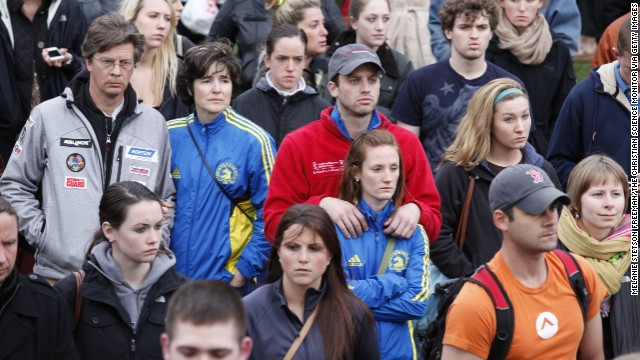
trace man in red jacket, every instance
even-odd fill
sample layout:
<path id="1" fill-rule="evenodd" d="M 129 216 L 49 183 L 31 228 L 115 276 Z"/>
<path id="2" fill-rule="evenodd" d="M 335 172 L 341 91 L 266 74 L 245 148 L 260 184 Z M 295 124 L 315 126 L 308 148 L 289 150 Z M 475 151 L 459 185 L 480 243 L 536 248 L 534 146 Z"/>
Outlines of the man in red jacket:
<path id="1" fill-rule="evenodd" d="M 322 111 L 320 120 L 311 123 L 287 135 L 278 150 L 264 209 L 266 237 L 272 242 L 282 214 L 293 204 L 306 203 L 318 205 L 327 211 L 333 220 L 347 237 L 360 236 L 367 227 L 365 219 L 352 203 L 337 199 L 339 183 L 343 172 L 343 163 L 352 140 L 363 133 L 375 129 L 386 129 L 394 135 L 399 144 L 402 156 L 406 189 L 406 194 L 402 205 L 386 220 L 384 232 L 394 237 L 409 238 L 419 222 L 425 229 L 432 243 L 437 238 L 441 224 L 440 201 L 429 164 L 421 144 L 415 135 L 393 124 L 375 109 L 380 91 L 380 77 L 384 70 L 376 53 L 365 45 L 351 44 L 338 49 L 331 58 L 328 73 L 329 79 L 328 88 L 332 96 L 336 98 L 336 106 Z"/>

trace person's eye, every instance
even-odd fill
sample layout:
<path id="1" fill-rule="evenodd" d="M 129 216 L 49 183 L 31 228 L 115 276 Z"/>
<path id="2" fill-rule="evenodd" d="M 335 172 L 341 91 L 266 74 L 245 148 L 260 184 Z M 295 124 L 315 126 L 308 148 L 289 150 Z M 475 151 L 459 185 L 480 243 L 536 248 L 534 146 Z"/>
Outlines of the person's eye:
<path id="1" fill-rule="evenodd" d="M 350 78 L 349 83 L 355 85 L 359 83 L 359 79 L 351 79 Z"/>
<path id="2" fill-rule="evenodd" d="M 395 172 L 399 170 L 399 166 L 393 166 L 392 165 L 391 170 Z"/>
<path id="3" fill-rule="evenodd" d="M 379 80 L 379 78 L 375 77 L 374 78 L 370 78 L 368 81 L 368 83 L 374 85 L 372 84 L 376 84 Z"/>
<path id="4" fill-rule="evenodd" d="M 521 116 L 523 117 L 521 118 L 525 120 L 530 118 L 530 114 L 524 114 Z"/>
<path id="5" fill-rule="evenodd" d="M 294 61 L 296 64 L 300 64 L 303 63 L 304 59 L 301 57 L 297 58 L 295 58 Z"/>
<path id="6" fill-rule="evenodd" d="M 371 23 L 375 22 L 377 19 L 377 17 L 370 17 L 366 19 L 368 20 L 367 21 Z"/>
<path id="7" fill-rule="evenodd" d="M 154 226 L 155 230 L 161 230 L 162 228 L 162 224 L 157 224 Z"/>
<path id="8" fill-rule="evenodd" d="M 141 228 L 139 228 L 135 229 L 135 232 L 140 233 L 144 233 L 146 229 L 143 227 Z"/>
<path id="9" fill-rule="evenodd" d="M 389 21 L 390 19 L 390 17 L 388 16 L 384 16 L 383 18 L 383 22 L 385 22 L 385 23 Z"/>
<path id="10" fill-rule="evenodd" d="M 298 249 L 299 247 L 298 245 L 293 243 L 290 243 L 286 245 L 286 248 L 292 251 L 294 251 Z"/>
<path id="11" fill-rule="evenodd" d="M 513 118 L 511 117 L 505 117 L 503 120 L 503 121 L 508 123 L 513 122 Z"/>
<path id="12" fill-rule="evenodd" d="M 612 196 L 617 197 L 623 196 L 623 193 L 621 192 L 616 191 L 612 193 Z"/>

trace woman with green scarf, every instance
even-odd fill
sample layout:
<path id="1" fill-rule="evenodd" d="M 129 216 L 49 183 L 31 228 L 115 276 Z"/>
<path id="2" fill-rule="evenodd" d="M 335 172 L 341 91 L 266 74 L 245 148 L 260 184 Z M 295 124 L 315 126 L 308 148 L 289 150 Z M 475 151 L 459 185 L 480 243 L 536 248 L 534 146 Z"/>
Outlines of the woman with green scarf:
<path id="1" fill-rule="evenodd" d="M 607 296 L 601 304 L 601 315 L 603 319 L 603 329 L 605 356 L 609 359 L 640 349 L 640 296 L 631 296 L 630 267 L 631 223 L 629 214 L 625 214 L 630 192 L 627 175 L 618 163 L 604 155 L 592 155 L 581 161 L 572 171 L 568 179 L 567 192 L 572 201 L 571 206 L 563 208 L 558 227 L 558 237 L 564 247 L 573 253 L 583 256 L 593 266 L 607 290 Z"/>

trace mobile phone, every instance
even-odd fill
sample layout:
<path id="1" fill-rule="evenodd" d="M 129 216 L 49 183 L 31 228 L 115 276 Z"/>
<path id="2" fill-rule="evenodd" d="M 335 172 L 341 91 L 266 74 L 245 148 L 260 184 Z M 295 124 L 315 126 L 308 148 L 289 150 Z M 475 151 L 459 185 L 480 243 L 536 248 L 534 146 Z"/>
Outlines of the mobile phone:
<path id="1" fill-rule="evenodd" d="M 60 51 L 57 47 L 51 47 L 46 49 L 50 58 L 51 61 L 62 61 L 66 58 L 65 57 Z"/>

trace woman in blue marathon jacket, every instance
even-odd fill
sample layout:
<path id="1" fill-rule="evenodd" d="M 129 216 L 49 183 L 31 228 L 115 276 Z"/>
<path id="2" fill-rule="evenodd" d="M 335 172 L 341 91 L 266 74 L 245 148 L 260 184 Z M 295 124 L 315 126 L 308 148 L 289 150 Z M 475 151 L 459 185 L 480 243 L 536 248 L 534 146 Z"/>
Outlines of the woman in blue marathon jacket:
<path id="1" fill-rule="evenodd" d="M 75 341 L 81 359 L 160 359 L 162 354 L 159 338 L 165 329 L 166 306 L 174 292 L 187 280 L 175 270 L 175 258 L 171 252 L 164 249 L 162 230 L 164 222 L 162 203 L 157 195 L 140 183 L 132 180 L 111 184 L 102 197 L 99 206 L 100 227 L 94 236 L 90 246 L 88 259 L 82 268 L 86 274 L 78 291 L 76 278 L 73 274 L 58 282 L 54 287 L 69 309 L 69 314 L 75 313 Z"/>
<path id="2" fill-rule="evenodd" d="M 368 228 L 360 237 L 346 238 L 342 231 L 337 231 L 342 249 L 342 259 L 350 289 L 368 306 L 376 321 L 381 355 L 381 359 L 415 359 L 417 355 L 412 336 L 413 331 L 412 320 L 420 318 L 425 312 L 429 278 L 429 241 L 421 225 L 409 239 L 387 237 L 383 232 L 385 222 L 403 197 L 404 185 L 401 155 L 395 137 L 385 130 L 374 130 L 357 137 L 351 145 L 344 166 L 344 173 L 340 184 L 339 199 L 354 202 L 367 220 Z"/>
<path id="3" fill-rule="evenodd" d="M 254 280 L 263 270 L 270 248 L 263 231 L 262 209 L 266 196 L 275 154 L 275 146 L 272 137 L 260 127 L 237 113 L 229 106 L 234 92 L 239 90 L 241 69 L 228 43 L 220 41 L 197 46 L 187 51 L 185 58 L 185 71 L 179 82 L 180 93 L 186 103 L 195 105 L 195 112 L 188 117 L 169 121 L 168 125 L 172 151 L 171 175 L 174 181 L 177 193 L 175 222 L 173 227 L 171 248 L 176 254 L 178 271 L 193 279 L 214 279 L 224 281 L 239 289 L 241 295 L 250 292 L 254 286 Z"/>

